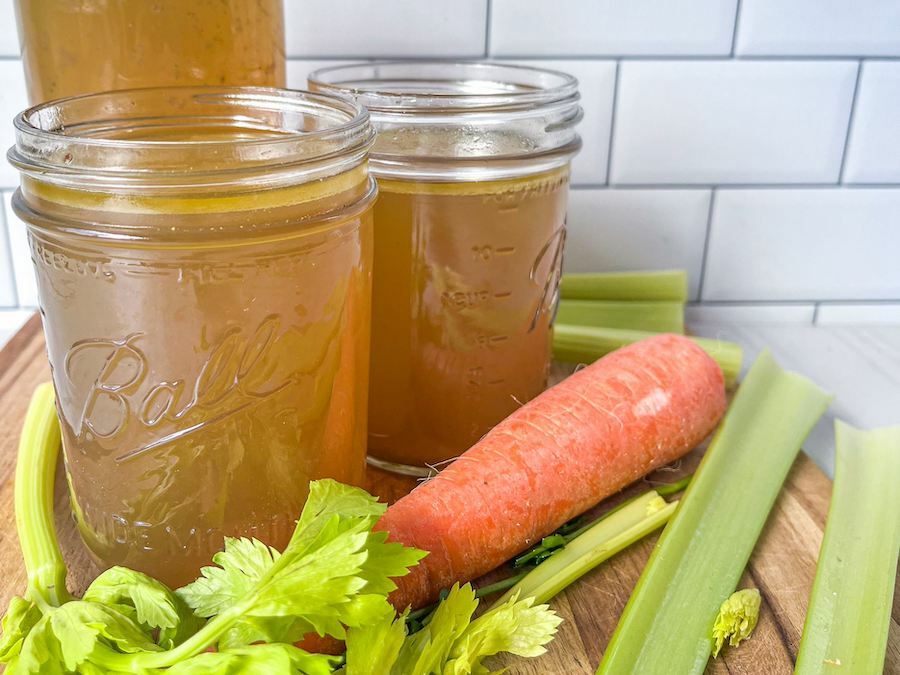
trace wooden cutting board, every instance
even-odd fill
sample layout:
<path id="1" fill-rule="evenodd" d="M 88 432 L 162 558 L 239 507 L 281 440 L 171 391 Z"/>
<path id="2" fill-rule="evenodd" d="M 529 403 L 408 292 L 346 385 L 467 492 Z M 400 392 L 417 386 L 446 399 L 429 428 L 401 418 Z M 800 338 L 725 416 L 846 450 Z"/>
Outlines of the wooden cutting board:
<path id="1" fill-rule="evenodd" d="M 791 673 L 801 634 L 830 496 L 831 481 L 803 454 L 793 468 L 743 578 L 741 587 L 757 586 L 763 597 L 763 609 L 754 638 L 734 650 L 726 650 L 718 660 L 711 662 L 707 672 L 774 675 Z M 565 620 L 547 655 L 536 659 L 508 659 L 509 673 L 582 675 L 593 673 L 655 540 L 655 536 L 618 555 L 563 592 L 552 604 Z M 50 378 L 38 316 L 34 316 L 0 353 L 0 570 L 0 604 L 4 609 L 10 597 L 25 588 L 25 574 L 18 547 L 13 506 L 13 484 L 16 448 L 29 397 L 37 384 Z M 58 476 L 56 508 L 58 532 L 70 572 L 69 587 L 80 594 L 96 572 L 79 540 L 71 518 L 63 480 Z M 373 470 L 369 477 L 369 489 L 389 502 L 401 497 L 415 482 Z M 900 584 L 897 584 L 885 673 L 900 675 Z M 697 450 L 679 463 L 649 476 L 646 482 L 672 482 L 695 467 L 701 454 Z M 647 486 L 641 483 L 600 505 L 600 512 Z M 502 569 L 489 577 L 500 578 Z"/>

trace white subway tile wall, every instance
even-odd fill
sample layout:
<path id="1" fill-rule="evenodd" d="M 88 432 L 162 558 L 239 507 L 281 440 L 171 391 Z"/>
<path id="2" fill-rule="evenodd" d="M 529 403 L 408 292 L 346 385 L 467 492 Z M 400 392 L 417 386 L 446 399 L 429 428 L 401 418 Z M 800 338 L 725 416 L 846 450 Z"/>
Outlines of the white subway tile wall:
<path id="1" fill-rule="evenodd" d="M 861 56 L 900 55 L 900 4 L 894 0 L 743 0 L 741 4 L 740 23 L 736 41 L 736 53 L 740 55 L 772 55 Z"/>
<path id="2" fill-rule="evenodd" d="M 834 182 L 838 179 L 858 66 L 853 62 L 784 62 L 731 60 L 727 61 L 629 61 L 621 64 L 610 182 L 638 184 L 791 183 Z"/>
<path id="3" fill-rule="evenodd" d="M 847 183 L 900 183 L 900 61 L 869 61 L 862 64 L 853 126 L 848 143 L 844 179 Z"/>
<path id="4" fill-rule="evenodd" d="M 4 191 L 2 195 L 4 216 L 7 237 L 9 242 L 13 277 L 14 277 L 19 307 L 34 308 L 38 307 L 38 296 L 35 276 L 32 264 L 30 247 L 27 240 L 27 233 L 25 224 L 12 210 L 11 202 L 13 191 Z"/>
<path id="5" fill-rule="evenodd" d="M 487 0 L 454 0 L 450 2 L 424 2 L 418 0 L 285 0 L 286 48 L 288 56 L 313 58 L 324 57 L 481 57 L 484 53 L 486 41 Z"/>
<path id="6" fill-rule="evenodd" d="M 900 212 L 900 189 L 882 188 L 811 188 L 807 189 L 722 189 L 717 192 L 713 204 L 702 298 L 708 300 L 814 300 L 824 298 L 843 300 L 894 299 L 900 297 L 900 267 L 897 263 L 900 246 L 898 231 Z"/>
<path id="7" fill-rule="evenodd" d="M 895 0 L 570 0 L 458 0 L 452 3 L 392 0 L 285 0 L 289 86 L 301 88 L 310 69 L 348 60 L 423 57 L 511 60 L 569 71 L 580 79 L 584 105 L 583 150 L 575 162 L 565 265 L 569 271 L 683 267 L 690 273 L 693 304 L 688 316 L 695 321 L 900 322 L 900 122 L 900 4 Z M 18 181 L 14 171 L 2 162 L 0 183 L 5 205 L 0 240 L 0 329 L 19 322 L 37 302 L 24 226 L 9 210 L 10 196 Z M 0 135 L 0 142 L 9 147 L 13 138 L 11 118 L 26 105 L 12 0 L 0 0 Z"/>
<path id="8" fill-rule="evenodd" d="M 728 55 L 732 47 L 736 0 L 578 0 L 564 0 L 553 2 L 542 0 L 492 0 L 492 20 L 489 27 L 491 55 L 520 57 L 533 55 L 550 56 L 695 55 Z"/>
<path id="9" fill-rule="evenodd" d="M 831 303 L 820 304 L 814 321 L 818 324 L 876 323 L 886 323 L 893 324 L 900 323 L 900 303 L 855 303 L 851 304 Z"/>
<path id="10" fill-rule="evenodd" d="M 698 299 L 705 240 L 709 213 L 710 191 L 679 189 L 645 191 L 626 189 L 579 189 L 572 192 L 569 207 L 567 241 L 564 255 L 565 267 L 570 272 L 585 272 L 598 270 L 619 271 L 655 268 L 683 268 L 688 271 L 691 299 Z"/>
<path id="11" fill-rule="evenodd" d="M 808 324 L 814 321 L 816 314 L 816 305 L 812 303 L 794 303 L 786 304 L 764 303 L 717 303 L 707 302 L 698 304 L 690 304 L 686 309 L 686 319 L 689 324 L 697 324 L 708 323 L 718 326 L 733 323 L 775 323 Z"/>

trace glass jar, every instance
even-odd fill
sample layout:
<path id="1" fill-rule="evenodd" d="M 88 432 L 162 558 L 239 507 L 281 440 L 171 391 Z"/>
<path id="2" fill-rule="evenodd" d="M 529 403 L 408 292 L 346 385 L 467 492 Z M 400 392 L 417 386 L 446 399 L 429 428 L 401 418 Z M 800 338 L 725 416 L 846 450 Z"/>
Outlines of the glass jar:
<path id="1" fill-rule="evenodd" d="M 285 44 L 282 0 L 16 0 L 15 7 L 29 100 L 32 105 L 61 97 L 118 89 L 158 86 L 193 85 L 218 85 L 285 86 Z"/>
<path id="2" fill-rule="evenodd" d="M 254 536 L 277 548 L 286 545 L 313 478 L 327 477 L 358 484 L 364 478 L 372 248 L 371 208 L 376 191 L 366 165 L 373 134 L 366 112 L 349 101 L 306 92 L 244 88 L 178 88 L 120 91 L 66 99 L 35 107 L 16 117 L 16 143 L 8 156 L 23 176 L 12 205 L 27 225 L 63 437 L 64 454 L 74 513 L 86 545 L 103 565 L 124 564 L 176 585 L 191 579 L 222 545 L 224 536 Z"/>
<path id="3" fill-rule="evenodd" d="M 352 97 L 368 108 L 378 134 L 369 164 L 380 185 L 375 212 L 375 272 L 373 296 L 372 370 L 370 380 L 369 457 L 376 465 L 403 473 L 422 474 L 465 451 L 490 428 L 545 388 L 549 370 L 551 337 L 564 240 L 570 161 L 581 145 L 575 127 L 581 116 L 576 79 L 563 73 L 509 65 L 438 62 L 394 62 L 342 66 L 315 71 L 310 77 L 310 89 Z"/>

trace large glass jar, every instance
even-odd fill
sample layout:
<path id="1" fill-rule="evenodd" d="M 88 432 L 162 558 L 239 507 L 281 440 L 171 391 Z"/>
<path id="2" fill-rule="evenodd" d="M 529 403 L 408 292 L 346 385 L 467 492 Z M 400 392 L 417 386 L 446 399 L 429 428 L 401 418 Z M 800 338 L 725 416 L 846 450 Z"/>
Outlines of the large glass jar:
<path id="1" fill-rule="evenodd" d="M 195 85 L 218 85 L 285 86 L 285 44 L 282 0 L 16 0 L 16 15 L 30 104 L 34 104 L 67 96 L 118 89 L 158 86 Z"/>
<path id="2" fill-rule="evenodd" d="M 373 135 L 367 114 L 350 101 L 309 93 L 273 89 L 181 88 L 122 91 L 67 99 L 32 108 L 15 119 L 17 138 L 8 156 L 23 176 L 12 206 L 27 224 L 63 436 L 64 453 L 74 513 L 86 544 L 103 565 L 124 564 L 177 585 L 189 579 L 221 548 L 224 536 L 254 536 L 274 546 L 285 546 L 307 494 L 309 480 L 325 476 L 359 484 L 364 474 L 372 251 L 371 207 L 376 190 L 365 163 Z"/>
<path id="3" fill-rule="evenodd" d="M 551 333 L 564 240 L 570 161 L 581 145 L 574 128 L 581 116 L 576 79 L 560 72 L 485 63 L 397 62 L 353 65 L 319 70 L 310 76 L 310 89 L 352 97 L 368 108 L 379 134 L 370 161 L 381 194 L 375 209 L 375 265 L 369 427 L 369 460 L 389 470 L 420 474 L 459 455 L 499 421 L 544 389 L 550 365 Z"/>

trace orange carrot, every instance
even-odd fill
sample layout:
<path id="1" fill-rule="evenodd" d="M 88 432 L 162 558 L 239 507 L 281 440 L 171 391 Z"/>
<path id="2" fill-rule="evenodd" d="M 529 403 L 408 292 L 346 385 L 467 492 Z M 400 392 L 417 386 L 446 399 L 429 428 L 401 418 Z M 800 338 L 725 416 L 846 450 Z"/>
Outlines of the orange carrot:
<path id="1" fill-rule="evenodd" d="M 395 580 L 399 586 L 390 599 L 396 608 L 419 607 L 434 601 L 443 588 L 480 577 L 585 510 L 651 471 L 685 455 L 712 431 L 727 407 L 721 368 L 700 348 L 684 336 L 659 335 L 618 350 L 578 372 L 517 410 L 441 473 L 389 507 L 376 528 L 389 532 L 392 540 L 429 551 L 429 555 L 406 576 Z"/>

